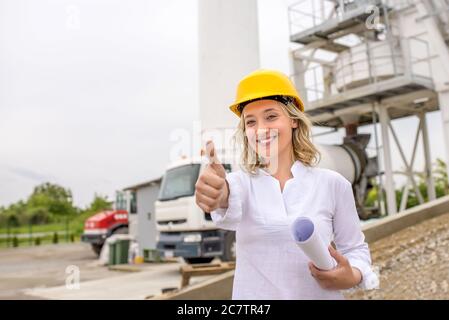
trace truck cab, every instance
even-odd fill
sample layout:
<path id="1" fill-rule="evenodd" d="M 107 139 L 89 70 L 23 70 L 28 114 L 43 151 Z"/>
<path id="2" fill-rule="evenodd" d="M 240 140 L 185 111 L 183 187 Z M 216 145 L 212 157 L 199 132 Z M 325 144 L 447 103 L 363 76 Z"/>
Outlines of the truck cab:
<path id="1" fill-rule="evenodd" d="M 158 199 L 155 204 L 157 228 L 159 232 L 157 246 L 161 254 L 166 257 L 183 257 L 187 263 L 206 263 L 212 261 L 215 257 L 219 257 L 224 261 L 235 261 L 235 232 L 218 229 L 212 220 L 210 214 L 198 207 L 195 201 L 195 184 L 200 174 L 207 164 L 200 158 L 189 158 L 177 161 L 167 168 L 163 177 Z M 223 164 L 226 171 L 231 172 L 233 168 L 231 164 Z"/>

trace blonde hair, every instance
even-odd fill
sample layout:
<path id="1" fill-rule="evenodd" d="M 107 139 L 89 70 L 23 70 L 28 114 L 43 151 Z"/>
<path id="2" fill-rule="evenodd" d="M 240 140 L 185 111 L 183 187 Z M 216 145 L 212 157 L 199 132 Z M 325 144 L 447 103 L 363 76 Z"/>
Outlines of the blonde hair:
<path id="1" fill-rule="evenodd" d="M 297 128 L 292 128 L 292 155 L 293 161 L 299 160 L 306 166 L 313 167 L 320 161 L 321 154 L 311 140 L 311 133 L 312 123 L 305 113 L 301 112 L 295 104 L 293 99 L 286 99 L 285 103 L 278 102 L 289 118 L 295 120 L 297 124 Z M 258 168 L 264 168 L 268 165 L 264 161 L 249 145 L 245 130 L 245 124 L 243 112 L 242 111 L 237 130 L 234 135 L 234 143 L 237 143 L 244 148 L 241 153 L 241 165 L 244 170 L 251 174 L 256 174 Z"/>

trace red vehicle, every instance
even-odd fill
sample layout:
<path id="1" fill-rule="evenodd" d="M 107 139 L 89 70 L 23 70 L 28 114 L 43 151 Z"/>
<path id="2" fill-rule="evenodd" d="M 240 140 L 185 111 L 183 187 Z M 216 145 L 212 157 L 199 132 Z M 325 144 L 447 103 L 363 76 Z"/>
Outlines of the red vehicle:
<path id="1" fill-rule="evenodd" d="M 128 234 L 128 224 L 129 226 L 128 211 L 135 212 L 135 195 L 132 193 L 118 191 L 115 204 L 115 209 L 100 212 L 88 218 L 84 224 L 84 231 L 81 237 L 81 241 L 90 243 L 94 252 L 99 255 L 104 244 L 107 238 L 114 234 Z"/>
<path id="2" fill-rule="evenodd" d="M 125 210 L 111 210 L 97 213 L 86 220 L 84 226 L 84 232 L 81 237 L 81 241 L 90 243 L 94 252 L 98 255 L 100 254 L 102 247 L 106 239 L 113 234 L 128 234 L 128 212 Z"/>

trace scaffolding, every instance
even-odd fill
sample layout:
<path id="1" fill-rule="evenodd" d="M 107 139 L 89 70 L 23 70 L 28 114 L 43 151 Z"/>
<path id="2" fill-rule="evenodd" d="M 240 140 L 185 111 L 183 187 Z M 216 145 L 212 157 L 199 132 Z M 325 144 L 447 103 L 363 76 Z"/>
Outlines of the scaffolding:
<path id="1" fill-rule="evenodd" d="M 403 30 L 405 20 L 413 18 L 418 24 L 421 19 L 436 18 L 439 35 L 447 42 L 449 31 L 449 0 L 436 0 L 425 3 L 428 15 L 420 15 L 419 0 L 300 0 L 289 7 L 290 41 L 298 45 L 291 52 L 293 73 L 291 77 L 306 102 L 305 110 L 315 125 L 337 129 L 341 127 L 351 128 L 367 124 L 373 124 L 375 129 L 376 147 L 376 160 L 382 150 L 384 171 L 379 173 L 378 182 L 381 188 L 385 187 L 386 199 L 380 199 L 382 213 L 392 214 L 405 209 L 410 186 L 421 204 L 425 199 L 416 185 L 414 165 L 419 138 L 421 135 L 423 147 L 425 167 L 423 171 L 428 189 L 427 194 L 429 201 L 435 199 L 435 189 L 431 174 L 431 162 L 426 119 L 426 112 L 438 110 L 441 99 L 436 89 L 432 61 L 438 56 L 431 52 L 428 39 L 434 39 L 426 33 L 411 35 Z M 415 116 L 419 119 L 411 160 L 407 159 L 395 130 L 390 120 Z M 395 174 L 406 175 L 407 181 L 399 206 L 397 206 L 393 178 Z M 394 140 L 405 169 L 400 172 L 394 172 L 392 166 L 390 138 Z M 382 144 L 377 141 L 377 123 L 380 124 Z"/>

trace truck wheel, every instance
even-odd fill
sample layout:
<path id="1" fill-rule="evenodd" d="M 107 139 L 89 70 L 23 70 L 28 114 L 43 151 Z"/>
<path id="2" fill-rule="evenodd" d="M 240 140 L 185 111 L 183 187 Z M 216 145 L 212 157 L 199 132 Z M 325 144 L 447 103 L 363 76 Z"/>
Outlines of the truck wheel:
<path id="1" fill-rule="evenodd" d="M 100 256 L 101 250 L 103 246 L 102 244 L 91 244 L 91 246 L 93 250 L 98 257 Z"/>
<path id="2" fill-rule="evenodd" d="M 214 257 L 204 257 L 186 258 L 184 257 L 185 262 L 189 264 L 209 263 L 214 259 Z"/>
<path id="3" fill-rule="evenodd" d="M 224 252 L 221 258 L 222 261 L 235 261 L 236 259 L 236 249 L 235 232 L 227 232 L 224 237 Z"/>

